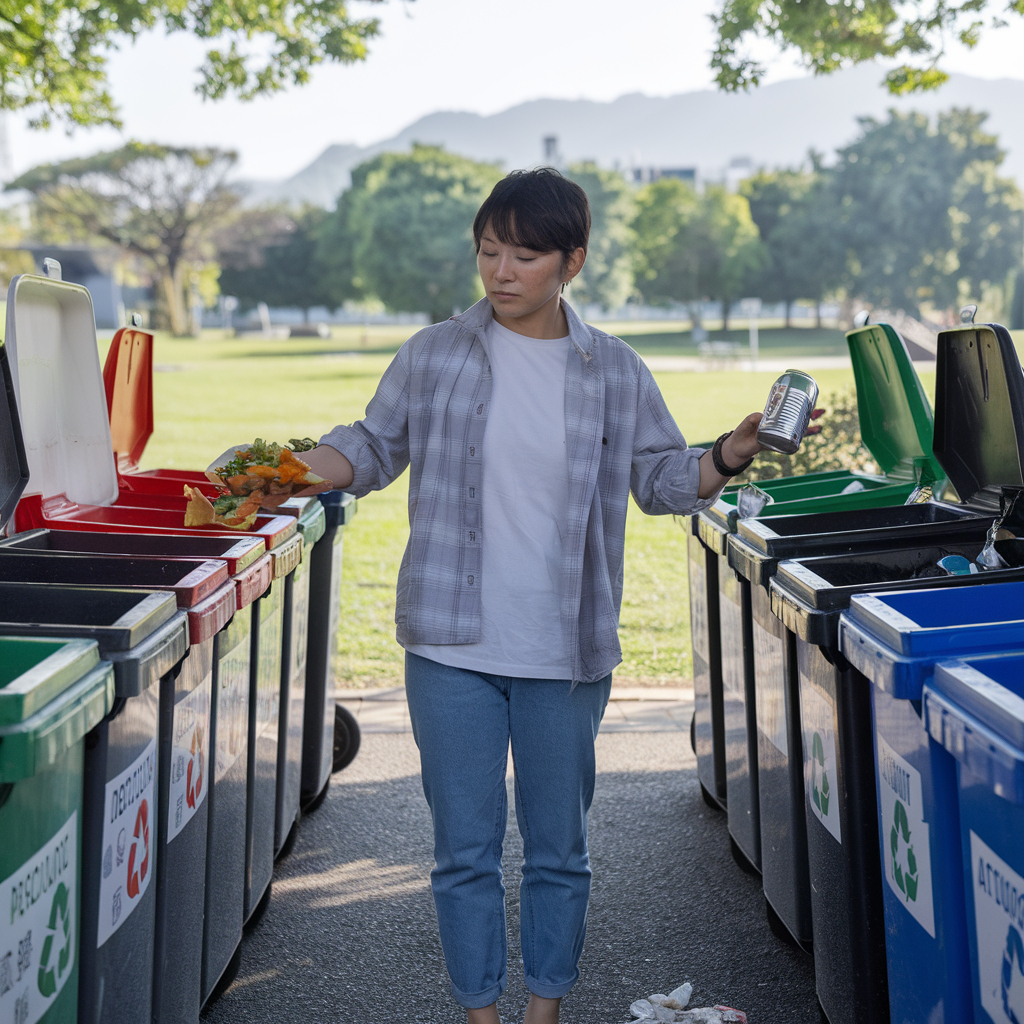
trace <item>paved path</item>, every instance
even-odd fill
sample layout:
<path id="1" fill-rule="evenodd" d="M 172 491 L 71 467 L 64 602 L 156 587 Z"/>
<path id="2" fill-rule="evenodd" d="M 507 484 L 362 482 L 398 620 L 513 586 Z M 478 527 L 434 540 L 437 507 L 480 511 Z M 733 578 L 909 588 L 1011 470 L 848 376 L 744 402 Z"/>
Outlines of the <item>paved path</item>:
<path id="1" fill-rule="evenodd" d="M 693 711 L 693 688 L 661 687 L 614 687 L 602 726 L 602 732 L 688 732 Z M 363 734 L 386 732 L 412 732 L 403 686 L 389 688 L 344 690 L 335 691 L 335 698 L 356 716 Z"/>
<path id="2" fill-rule="evenodd" d="M 588 934 L 579 983 L 563 1004 L 562 1024 L 616 1024 L 627 1020 L 630 1001 L 690 980 L 694 985 L 694 1005 L 724 1003 L 748 1011 L 750 1024 L 819 1024 L 811 959 L 780 942 L 768 931 L 759 881 L 740 872 L 731 859 L 724 816 L 702 803 L 687 735 L 689 702 L 685 694 L 672 701 L 615 700 L 597 743 L 599 778 L 589 826 L 594 879 Z M 358 759 L 334 778 L 325 804 L 301 824 L 293 852 L 275 870 L 273 898 L 263 919 L 245 941 L 239 979 L 204 1017 L 208 1024 L 458 1024 L 466 1018 L 450 999 L 427 877 L 432 864 L 429 816 L 421 793 L 416 746 L 404 728 L 397 706 L 386 710 L 397 720 L 390 725 L 370 720 L 389 701 L 364 695 L 357 708 L 365 730 Z M 504 1022 L 521 1022 L 526 999 L 518 953 L 518 888 L 522 847 L 512 815 L 508 827 L 505 862 L 509 926 L 509 987 L 499 1006 Z M 653 726 L 640 723 L 649 711 Z"/>

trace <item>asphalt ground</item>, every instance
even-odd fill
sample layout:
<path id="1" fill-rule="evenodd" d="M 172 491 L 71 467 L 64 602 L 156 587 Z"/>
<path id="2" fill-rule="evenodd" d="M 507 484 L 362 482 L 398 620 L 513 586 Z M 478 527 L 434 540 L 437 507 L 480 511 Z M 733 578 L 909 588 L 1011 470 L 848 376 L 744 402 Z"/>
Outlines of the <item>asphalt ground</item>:
<path id="1" fill-rule="evenodd" d="M 631 1000 L 693 982 L 692 1006 L 722 1003 L 747 1011 L 750 1024 L 819 1024 L 811 958 L 774 938 L 768 927 L 759 880 L 741 872 L 732 860 L 724 815 L 704 805 L 685 732 L 602 733 L 597 742 L 599 778 L 590 819 L 590 847 L 594 874 L 587 940 L 578 984 L 563 1002 L 562 1024 L 615 1024 L 628 1020 Z M 432 865 L 430 820 L 420 787 L 417 752 L 409 733 L 365 733 L 359 755 L 348 769 L 335 775 L 325 803 L 301 823 L 293 850 L 276 868 L 268 910 L 243 944 L 241 969 L 234 984 L 203 1016 L 208 1024 L 271 1022 L 275 1024 L 460 1024 L 466 1017 L 450 997 L 427 875 Z M 518 890 L 521 843 L 511 810 L 505 856 L 509 933 L 509 986 L 499 1005 L 502 1022 L 520 1022 L 527 999 L 518 952 Z"/>

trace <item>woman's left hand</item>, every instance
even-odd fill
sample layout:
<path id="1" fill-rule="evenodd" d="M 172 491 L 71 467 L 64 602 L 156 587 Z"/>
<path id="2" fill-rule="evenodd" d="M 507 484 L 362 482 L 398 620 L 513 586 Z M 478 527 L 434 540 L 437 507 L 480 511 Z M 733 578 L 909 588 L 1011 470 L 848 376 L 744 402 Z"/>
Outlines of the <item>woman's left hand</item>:
<path id="1" fill-rule="evenodd" d="M 765 449 L 758 443 L 757 433 L 763 414 L 755 411 L 744 418 L 722 445 L 722 457 L 728 465 L 739 466 Z M 805 431 L 805 437 L 821 432 L 821 426 L 812 423 L 823 415 L 826 410 L 818 408 L 811 412 L 811 423 Z"/>

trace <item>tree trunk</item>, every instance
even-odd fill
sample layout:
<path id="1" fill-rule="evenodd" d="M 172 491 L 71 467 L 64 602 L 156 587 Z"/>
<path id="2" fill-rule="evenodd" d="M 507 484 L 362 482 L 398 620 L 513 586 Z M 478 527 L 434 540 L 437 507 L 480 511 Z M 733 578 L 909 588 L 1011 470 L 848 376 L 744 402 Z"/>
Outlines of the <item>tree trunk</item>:
<path id="1" fill-rule="evenodd" d="M 729 327 L 729 314 L 731 301 L 726 298 L 721 299 L 722 313 L 722 329 L 723 333 L 728 331 Z"/>
<path id="2" fill-rule="evenodd" d="M 822 302 L 820 298 L 816 300 L 816 327 L 821 330 L 822 327 Z"/>
<path id="3" fill-rule="evenodd" d="M 182 263 L 178 265 L 173 271 L 168 268 L 161 271 L 159 284 L 164 304 L 166 308 L 170 329 L 173 335 L 177 337 L 187 336 L 189 332 L 189 319 L 184 298 L 182 283 Z"/>
<path id="4" fill-rule="evenodd" d="M 789 299 L 785 299 L 785 322 L 784 327 L 789 330 L 792 326 L 792 310 L 793 300 Z"/>

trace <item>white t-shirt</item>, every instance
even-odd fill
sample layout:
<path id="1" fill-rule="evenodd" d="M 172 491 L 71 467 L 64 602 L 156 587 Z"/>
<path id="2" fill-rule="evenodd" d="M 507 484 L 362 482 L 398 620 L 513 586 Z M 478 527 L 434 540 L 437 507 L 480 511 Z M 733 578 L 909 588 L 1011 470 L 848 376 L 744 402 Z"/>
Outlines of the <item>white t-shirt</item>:
<path id="1" fill-rule="evenodd" d="M 573 675 L 560 613 L 563 545 L 568 517 L 568 463 L 565 433 L 564 395 L 566 366 L 572 346 L 568 336 L 554 340 L 527 338 L 492 321 L 484 339 L 492 373 L 492 396 L 483 442 L 482 518 L 482 641 L 458 645 L 407 645 L 409 651 L 443 664 L 491 674 L 527 678 L 568 679 Z"/>

